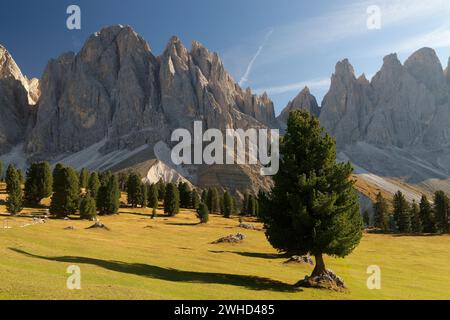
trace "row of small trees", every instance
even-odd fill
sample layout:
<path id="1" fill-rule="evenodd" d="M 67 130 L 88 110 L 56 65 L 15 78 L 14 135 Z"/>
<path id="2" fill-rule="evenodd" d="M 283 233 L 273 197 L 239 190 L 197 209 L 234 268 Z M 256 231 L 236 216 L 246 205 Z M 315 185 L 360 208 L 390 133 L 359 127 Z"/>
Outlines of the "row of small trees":
<path id="1" fill-rule="evenodd" d="M 372 224 L 366 215 L 365 220 L 366 225 L 375 227 L 387 232 L 418 233 L 449 233 L 449 224 L 450 204 L 449 197 L 442 191 L 438 191 L 434 193 L 433 205 L 424 194 L 418 204 L 414 201 L 410 204 L 400 190 L 394 196 L 391 206 L 387 200 L 379 193 L 373 206 L 374 212 L 374 220 Z"/>
<path id="2" fill-rule="evenodd" d="M 52 172 L 49 162 L 41 162 L 31 164 L 27 171 L 23 189 L 18 170 L 13 165 L 9 165 L 6 173 L 7 209 L 11 214 L 16 214 L 22 211 L 24 203 L 30 206 L 39 206 L 43 198 L 51 197 L 51 201 L 49 209 L 50 213 L 59 217 L 63 217 L 80 212 L 81 217 L 89 219 L 95 217 L 97 212 L 103 215 L 117 214 L 120 203 L 120 191 L 117 177 L 109 172 L 98 173 L 94 172 L 90 173 L 84 169 L 79 173 L 74 169 L 70 167 L 66 167 L 61 164 L 57 164 Z"/>

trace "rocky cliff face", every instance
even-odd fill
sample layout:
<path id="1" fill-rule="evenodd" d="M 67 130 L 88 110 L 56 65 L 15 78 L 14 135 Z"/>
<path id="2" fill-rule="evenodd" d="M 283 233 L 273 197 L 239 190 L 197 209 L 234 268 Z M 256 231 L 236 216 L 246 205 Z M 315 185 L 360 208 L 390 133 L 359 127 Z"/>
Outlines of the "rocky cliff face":
<path id="1" fill-rule="evenodd" d="M 429 48 L 423 48 L 414 53 L 402 64 L 394 53 L 384 58 L 382 69 L 369 82 L 364 75 L 357 78 L 352 66 L 346 59 L 337 63 L 335 71 L 332 76 L 330 88 L 323 100 L 320 110 L 320 121 L 327 131 L 336 138 L 340 159 L 352 161 L 358 174 L 377 182 L 377 186 L 382 188 L 388 185 L 382 177 L 392 178 L 396 181 L 403 181 L 397 186 L 389 184 L 390 190 L 399 190 L 402 182 L 418 186 L 421 191 L 430 193 L 437 189 L 441 189 L 450 192 L 450 164 L 447 157 L 450 152 L 450 82 L 449 67 L 444 71 L 435 52 Z M 281 114 L 285 115 L 293 109 L 291 102 Z"/>
<path id="2" fill-rule="evenodd" d="M 27 88 L 28 84 L 28 80 L 23 75 L 15 62 L 9 53 L 4 47 L 0 46 L 0 154 L 10 151 L 12 147 L 23 141 L 29 113 L 29 105 Z"/>
<path id="3" fill-rule="evenodd" d="M 190 52 L 176 36 L 172 38 L 161 56 L 155 58 L 146 42 L 129 27 L 116 26 L 107 28 L 91 36 L 79 54 L 67 53 L 49 63 L 42 78 L 40 86 L 42 94 L 33 127 L 26 140 L 26 151 L 36 157 L 76 152 L 106 138 L 103 153 L 125 148 L 132 149 L 144 144 L 152 145 L 160 140 L 168 141 L 171 129 L 180 128 L 192 129 L 194 120 L 202 120 L 206 127 L 222 129 L 237 127 L 257 127 L 274 123 L 273 105 L 266 95 L 259 97 L 241 89 L 226 71 L 217 54 L 210 52 L 199 43 L 194 41 Z"/>
<path id="4" fill-rule="evenodd" d="M 303 110 L 307 111 L 313 115 L 319 117 L 321 111 L 319 107 L 315 97 L 311 94 L 309 88 L 305 87 L 293 100 L 289 102 L 286 108 L 282 110 L 281 114 L 277 117 L 278 125 L 283 129 L 285 128 L 290 112 L 297 110 Z"/>

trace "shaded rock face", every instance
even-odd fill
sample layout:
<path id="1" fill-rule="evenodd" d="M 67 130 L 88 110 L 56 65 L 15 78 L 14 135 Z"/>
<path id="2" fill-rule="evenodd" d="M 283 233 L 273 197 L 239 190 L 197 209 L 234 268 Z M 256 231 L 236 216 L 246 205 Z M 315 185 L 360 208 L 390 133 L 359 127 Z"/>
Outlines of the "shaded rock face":
<path id="1" fill-rule="evenodd" d="M 67 53 L 49 62 L 40 84 L 41 94 L 37 113 L 26 140 L 26 152 L 37 158 L 76 152 L 105 139 L 104 153 L 126 148 L 132 149 L 144 144 L 154 145 L 157 141 L 168 141 L 172 130 L 176 128 L 193 129 L 193 120 L 201 120 L 206 128 L 235 128 L 263 127 L 273 123 L 275 119 L 273 104 L 266 95 L 256 97 L 249 90 L 243 91 L 226 71 L 217 54 L 210 52 L 196 41 L 189 52 L 176 36 L 171 39 L 161 56 L 155 58 L 146 42 L 129 27 L 115 26 L 106 28 L 91 36 L 79 54 Z"/>
<path id="2" fill-rule="evenodd" d="M 0 154 L 9 152 L 11 148 L 22 141 L 25 131 L 29 114 L 28 93 L 25 85 L 27 81 L 23 75 L 15 62 L 9 53 L 4 47 L 0 46 Z"/>
<path id="3" fill-rule="evenodd" d="M 319 117 L 321 111 L 319 107 L 315 97 L 311 94 L 309 88 L 305 87 L 297 96 L 294 100 L 290 101 L 285 109 L 281 113 L 277 118 L 280 127 L 284 129 L 286 126 L 290 111 L 291 112 L 297 110 L 304 110 L 317 117 Z"/>

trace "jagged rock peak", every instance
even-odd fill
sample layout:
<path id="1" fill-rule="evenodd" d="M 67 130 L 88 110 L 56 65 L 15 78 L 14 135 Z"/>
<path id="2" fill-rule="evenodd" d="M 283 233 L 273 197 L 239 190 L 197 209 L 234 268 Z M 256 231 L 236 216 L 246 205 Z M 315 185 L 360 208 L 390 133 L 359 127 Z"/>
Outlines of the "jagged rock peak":
<path id="1" fill-rule="evenodd" d="M 350 63 L 348 59 L 343 59 L 336 64 L 335 71 L 335 75 L 350 75 L 354 77 L 355 76 L 355 72 L 353 67 Z"/>
<path id="2" fill-rule="evenodd" d="M 317 117 L 319 116 L 320 112 L 320 108 L 314 96 L 310 92 L 309 88 L 306 85 L 303 90 L 291 101 L 288 104 L 283 110 L 278 118 L 278 121 L 282 129 L 284 129 L 288 119 L 290 112 L 297 110 L 304 110 Z"/>
<path id="3" fill-rule="evenodd" d="M 12 77 L 17 80 L 22 80 L 23 78 L 22 72 L 20 70 L 12 56 L 4 46 L 0 45 L 0 78 L 3 78 Z"/>

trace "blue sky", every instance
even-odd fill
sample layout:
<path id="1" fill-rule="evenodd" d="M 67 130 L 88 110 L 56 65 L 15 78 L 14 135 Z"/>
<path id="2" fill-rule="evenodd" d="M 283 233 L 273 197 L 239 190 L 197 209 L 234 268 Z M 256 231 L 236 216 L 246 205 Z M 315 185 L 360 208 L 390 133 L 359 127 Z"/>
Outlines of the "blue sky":
<path id="1" fill-rule="evenodd" d="M 320 103 L 329 86 L 329 80 L 337 61 L 348 58 L 353 65 L 357 74 L 365 73 L 369 78 L 380 68 L 383 56 L 396 51 L 403 62 L 414 51 L 424 46 L 435 48 L 445 68 L 450 51 L 450 0 L 363 0 L 359 1 L 339 0 L 330 1 L 268 0 L 107 0 L 40 0 L 3 0 L 0 5 L 0 41 L 12 54 L 24 73 L 30 77 L 40 77 L 48 60 L 67 51 L 78 51 L 89 35 L 105 26 L 115 24 L 130 25 L 148 41 L 155 55 L 160 54 L 171 36 L 178 35 L 188 48 L 193 40 L 198 40 L 211 50 L 218 52 L 232 76 L 245 87 L 249 86 L 258 92 L 267 91 L 275 103 L 277 113 L 307 84 Z M 66 27 L 66 8 L 72 4 L 80 5 L 82 15 L 82 30 L 70 32 Z M 368 29 L 367 24 L 367 8 L 374 5 L 380 9 L 381 29 Z"/>

